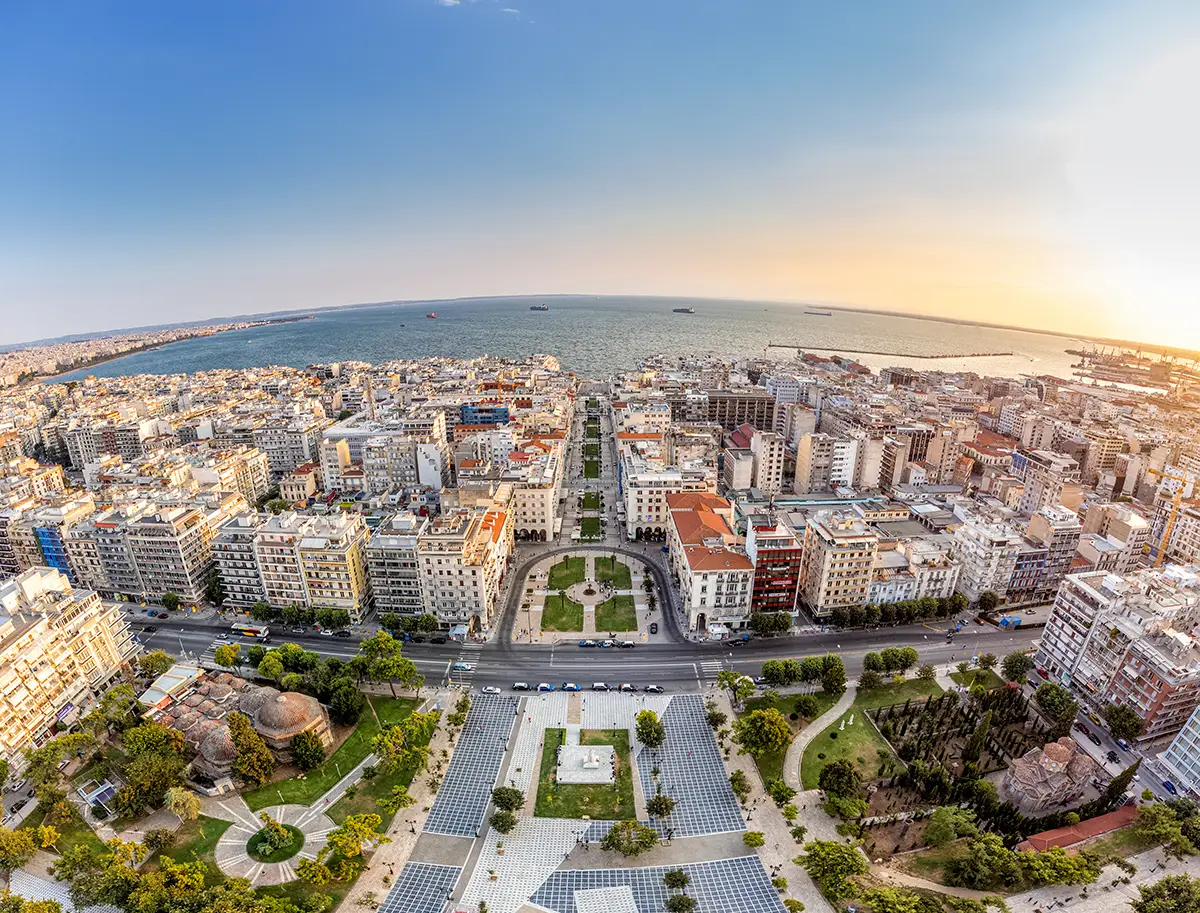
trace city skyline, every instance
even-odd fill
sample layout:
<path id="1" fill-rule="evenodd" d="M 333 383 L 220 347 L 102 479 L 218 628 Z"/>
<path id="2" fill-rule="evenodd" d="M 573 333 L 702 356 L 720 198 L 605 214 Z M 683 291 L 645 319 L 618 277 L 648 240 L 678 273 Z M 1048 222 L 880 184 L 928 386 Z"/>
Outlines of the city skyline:
<path id="1" fill-rule="evenodd" d="M 10 9 L 0 15 L 0 93 L 16 130 L 0 152 L 0 188 L 10 217 L 0 235 L 0 296 L 6 312 L 5 344 L 83 332 L 373 301 L 551 293 L 666 295 L 823 303 L 1200 348 L 1200 319 L 1191 315 L 1191 295 L 1200 284 L 1187 242 L 1195 236 L 1194 130 L 1176 115 L 1196 74 L 1197 12 L 1181 4 L 1012 5 L 1001 11 L 922 2 L 897 13 L 882 6 L 837 12 L 806 4 L 763 3 L 752 12 L 710 3 L 544 5 L 412 0 L 341 7 L 211 4 L 199 15 L 183 10 Z"/>

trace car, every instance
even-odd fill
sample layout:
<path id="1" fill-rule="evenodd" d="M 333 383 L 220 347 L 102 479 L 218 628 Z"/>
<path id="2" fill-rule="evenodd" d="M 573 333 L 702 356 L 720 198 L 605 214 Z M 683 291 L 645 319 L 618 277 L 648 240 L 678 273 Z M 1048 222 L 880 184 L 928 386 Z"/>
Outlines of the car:
<path id="1" fill-rule="evenodd" d="M 584 648 L 594 648 L 598 646 L 597 642 L 594 640 L 581 640 L 578 645 Z"/>
<path id="2" fill-rule="evenodd" d="M 565 692 L 577 692 L 582 690 L 582 687 L 578 683 L 563 682 L 560 689 Z"/>
<path id="3" fill-rule="evenodd" d="M 473 669 L 473 665 L 469 663 L 461 661 L 454 662 L 452 667 L 453 671 L 470 671 Z"/>
<path id="4" fill-rule="evenodd" d="M 537 689 L 538 692 L 551 692 L 555 691 L 555 686 L 548 683 L 543 682 L 538 684 Z"/>
<path id="5" fill-rule="evenodd" d="M 1097 725 L 1102 725 L 1102 720 L 1094 713 L 1088 713 L 1087 718 Z"/>
<path id="6" fill-rule="evenodd" d="M 1082 723 L 1078 721 L 1074 723 L 1074 728 L 1082 732 L 1085 736 L 1089 736 L 1091 734 L 1090 730 L 1087 726 Z"/>
<path id="7" fill-rule="evenodd" d="M 601 648 L 611 648 L 615 646 L 616 642 L 612 640 L 606 640 L 600 643 Z"/>
<path id="8" fill-rule="evenodd" d="M 21 800 L 14 804 L 12 808 L 12 812 L 14 813 L 18 812 L 24 808 L 28 803 L 30 799 L 21 799 Z"/>
<path id="9" fill-rule="evenodd" d="M 530 687 L 528 683 L 522 682 L 515 682 L 512 686 L 512 691 L 529 691 Z"/>
<path id="10" fill-rule="evenodd" d="M 607 692 L 611 690 L 607 684 L 603 682 L 594 682 L 591 686 L 591 690 L 594 692 Z"/>
<path id="11" fill-rule="evenodd" d="M 1038 675 L 1044 680 L 1049 680 L 1049 674 L 1044 670 L 1040 668 L 1036 670 Z"/>
<path id="12" fill-rule="evenodd" d="M 427 639 L 424 635 L 421 634 L 411 635 L 410 643 L 416 643 L 421 644 L 425 643 Z"/>
<path id="13" fill-rule="evenodd" d="M 26 779 L 22 779 L 9 787 L 9 791 L 14 792 L 19 792 L 26 786 L 28 781 Z"/>
<path id="14" fill-rule="evenodd" d="M 352 636 L 351 632 L 344 630 L 340 630 L 333 632 L 333 637 L 344 638 L 349 638 Z"/>
<path id="15" fill-rule="evenodd" d="M 165 619 L 169 618 L 169 614 L 166 612 L 158 612 L 154 617 L 161 619 Z"/>
<path id="16" fill-rule="evenodd" d="M 304 627 L 294 627 L 290 629 L 290 633 L 295 634 L 304 634 L 306 630 Z"/>
<path id="17" fill-rule="evenodd" d="M 1093 733 L 1089 733 L 1087 737 L 1092 743 L 1098 747 L 1102 745 L 1102 741 L 1097 735 Z"/>
<path id="18" fill-rule="evenodd" d="M 495 686 L 487 686 L 481 689 L 482 694 L 497 695 L 501 694 L 501 689 Z"/>
<path id="19" fill-rule="evenodd" d="M 661 686 L 657 685 L 648 685 L 643 689 L 645 693 L 654 694 L 661 694 L 665 693 L 665 689 Z"/>
<path id="20" fill-rule="evenodd" d="M 1119 757 L 1114 750 L 1109 750 L 1106 756 L 1107 760 L 1111 763 L 1119 763 Z"/>
<path id="21" fill-rule="evenodd" d="M 1176 796 L 1178 794 L 1177 789 L 1174 783 L 1170 780 L 1163 780 L 1163 786 L 1172 796 Z"/>
<path id="22" fill-rule="evenodd" d="M 638 689 L 634 685 L 627 683 L 623 683 L 619 690 L 623 693 L 636 693 Z"/>
<path id="23" fill-rule="evenodd" d="M 1116 745 L 1123 751 L 1128 752 L 1132 749 L 1129 744 L 1124 738 L 1119 738 L 1115 740 Z"/>
<path id="24" fill-rule="evenodd" d="M 230 637 L 225 635 L 219 635 L 214 639 L 213 644 L 219 646 L 230 645 L 231 643 Z"/>
<path id="25" fill-rule="evenodd" d="M 623 649 L 627 649 L 636 647 L 636 643 L 633 641 L 627 641 L 629 640 L 618 643 L 618 647 Z"/>
<path id="26" fill-rule="evenodd" d="M 657 634 L 659 627 L 657 622 L 652 622 L 649 626 L 649 634 Z"/>
<path id="27" fill-rule="evenodd" d="M 430 643 L 435 644 L 445 644 L 448 642 L 448 638 L 444 635 L 436 635 L 430 638 Z"/>
<path id="28" fill-rule="evenodd" d="M 155 610 L 151 609 L 146 609 L 144 613 L 145 614 L 152 617 L 156 615 Z"/>
<path id="29" fill-rule="evenodd" d="M 154 634 L 157 630 L 156 626 L 150 625 L 146 625 L 142 627 L 142 632 L 149 634 Z"/>
<path id="30" fill-rule="evenodd" d="M 323 629 L 319 631 L 320 636 L 329 637 L 333 636 L 333 631 L 327 629 Z"/>

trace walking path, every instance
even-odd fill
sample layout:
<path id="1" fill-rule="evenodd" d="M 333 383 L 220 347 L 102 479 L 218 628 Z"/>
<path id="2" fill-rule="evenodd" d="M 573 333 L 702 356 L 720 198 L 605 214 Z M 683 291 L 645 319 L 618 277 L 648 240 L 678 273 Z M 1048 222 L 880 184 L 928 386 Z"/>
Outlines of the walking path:
<path id="1" fill-rule="evenodd" d="M 805 749 L 815 737 L 850 709 L 853 704 L 856 693 L 856 684 L 848 684 L 847 689 L 835 704 L 826 712 L 811 722 L 798 734 L 789 747 L 784 760 L 784 782 L 799 792 L 803 791 L 800 770 L 801 761 Z"/>
<path id="2" fill-rule="evenodd" d="M 263 826 L 261 820 L 253 817 L 248 822 L 239 818 L 227 829 L 217 844 L 214 854 L 218 865 L 224 873 L 232 877 L 246 878 L 253 886 L 282 884 L 297 879 L 294 863 L 300 859 L 315 859 L 325 846 L 329 832 L 337 827 L 319 808 L 296 805 L 281 805 L 262 810 L 273 819 L 299 829 L 304 837 L 303 845 L 297 854 L 290 859 L 275 863 L 266 863 L 255 860 L 248 854 L 248 843 Z"/>

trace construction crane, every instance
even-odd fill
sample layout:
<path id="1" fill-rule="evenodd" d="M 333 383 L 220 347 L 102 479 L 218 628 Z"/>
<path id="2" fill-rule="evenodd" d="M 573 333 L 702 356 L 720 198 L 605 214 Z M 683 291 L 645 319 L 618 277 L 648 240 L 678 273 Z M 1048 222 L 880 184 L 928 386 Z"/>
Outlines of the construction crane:
<path id="1" fill-rule="evenodd" d="M 1150 467 L 1146 472 L 1157 476 L 1164 480 L 1172 480 L 1180 483 L 1173 494 L 1170 511 L 1158 547 L 1156 558 L 1152 567 L 1158 568 L 1164 561 L 1171 535 L 1183 497 L 1184 488 L 1191 480 L 1185 477 L 1166 473 Z"/>

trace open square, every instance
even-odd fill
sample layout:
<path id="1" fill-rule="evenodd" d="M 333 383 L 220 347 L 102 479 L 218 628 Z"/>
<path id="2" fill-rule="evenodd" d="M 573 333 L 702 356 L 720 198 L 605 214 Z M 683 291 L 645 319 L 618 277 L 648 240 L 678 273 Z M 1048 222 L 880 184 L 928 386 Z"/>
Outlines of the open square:
<path id="1" fill-rule="evenodd" d="M 598 460 L 589 459 L 584 461 L 584 477 L 588 479 L 597 479 L 600 475 L 600 464 Z"/>
<path id="2" fill-rule="evenodd" d="M 612 784 L 615 780 L 615 754 L 612 746 L 591 746 L 564 744 L 559 747 L 556 779 L 559 784 Z"/>
<path id="3" fill-rule="evenodd" d="M 609 749 L 614 779 L 600 783 L 561 782 L 558 777 L 560 749 L 566 743 L 566 729 L 552 728 L 545 731 L 535 810 L 535 816 L 542 817 L 606 820 L 618 820 L 636 817 L 629 733 L 624 729 L 580 731 L 578 748 L 600 747 Z"/>

